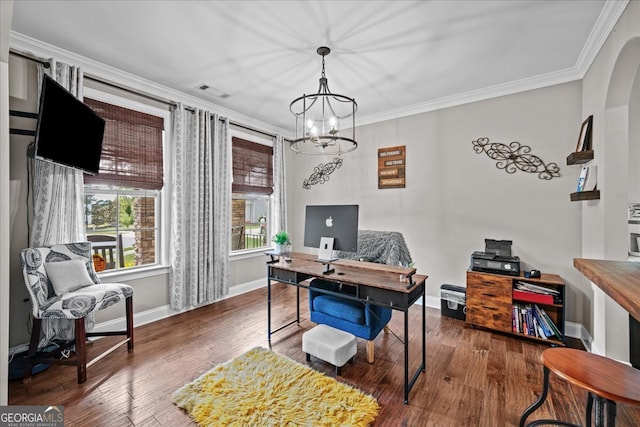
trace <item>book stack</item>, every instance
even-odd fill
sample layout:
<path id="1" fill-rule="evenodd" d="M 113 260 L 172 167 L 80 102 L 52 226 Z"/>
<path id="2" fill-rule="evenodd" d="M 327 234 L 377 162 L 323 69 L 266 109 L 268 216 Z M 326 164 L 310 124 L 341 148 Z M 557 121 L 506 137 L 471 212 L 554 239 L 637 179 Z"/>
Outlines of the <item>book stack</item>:
<path id="1" fill-rule="evenodd" d="M 551 305 L 564 303 L 560 299 L 560 290 L 523 281 L 518 281 L 514 283 L 513 296 L 513 301 L 519 301 L 513 304 L 512 320 L 513 332 L 519 333 L 543 339 L 556 339 L 562 341 L 563 337 L 558 327 L 543 308 L 539 305 Z"/>
<path id="2" fill-rule="evenodd" d="M 543 339 L 556 339 L 562 341 L 563 337 L 558 327 L 551 319 L 544 309 L 535 304 L 521 304 L 517 303 L 513 305 L 512 318 L 513 332 Z"/>

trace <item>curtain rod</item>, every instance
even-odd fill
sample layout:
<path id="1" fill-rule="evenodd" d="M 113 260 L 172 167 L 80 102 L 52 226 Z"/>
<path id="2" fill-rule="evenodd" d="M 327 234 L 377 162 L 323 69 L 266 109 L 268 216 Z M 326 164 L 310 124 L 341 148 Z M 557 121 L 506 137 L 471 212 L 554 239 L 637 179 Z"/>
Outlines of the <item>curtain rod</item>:
<path id="1" fill-rule="evenodd" d="M 230 125 L 231 125 L 254 132 L 273 138 L 277 138 L 275 137 L 278 135 L 264 131 L 258 130 L 242 124 L 232 121 L 230 121 Z"/>
<path id="2" fill-rule="evenodd" d="M 48 60 L 37 57 L 36 56 L 29 53 L 22 52 L 14 50 L 15 49 L 10 49 L 9 53 L 12 55 L 16 56 L 42 64 L 45 68 L 49 68 L 50 64 Z"/>
<path id="3" fill-rule="evenodd" d="M 124 91 L 131 94 L 139 96 L 158 102 L 171 106 L 177 105 L 177 103 L 171 100 L 154 95 L 149 94 L 141 91 L 128 88 L 122 86 L 100 77 L 85 73 L 84 76 L 90 80 L 103 84 L 116 89 Z"/>
<path id="4" fill-rule="evenodd" d="M 139 91 L 123 87 L 119 85 L 104 79 L 96 77 L 92 75 L 85 74 L 85 77 L 89 79 L 132 94 L 140 96 L 175 107 L 179 104 L 174 101 L 152 95 Z M 229 124 L 238 127 L 270 137 L 275 139 L 276 135 L 274 134 L 259 130 L 237 122 L 229 121 Z M 184 105 L 185 110 L 195 113 L 196 108 Z M 222 121 L 226 119 L 222 116 L 219 120 Z"/>
<path id="5" fill-rule="evenodd" d="M 89 74 L 85 73 L 83 77 L 129 93 L 171 106 L 178 106 L 177 102 L 136 90 L 124 87 L 105 79 Z M 48 60 L 36 56 L 29 53 L 22 52 L 11 49 L 10 54 L 42 64 L 45 68 L 49 68 L 50 64 Z M 272 133 L 256 129 L 234 121 L 229 121 L 230 125 L 238 127 L 270 137 L 274 139 L 277 135 Z M 196 108 L 192 107 L 184 106 L 187 111 L 195 112 Z M 221 122 L 225 118 L 220 118 Z"/>

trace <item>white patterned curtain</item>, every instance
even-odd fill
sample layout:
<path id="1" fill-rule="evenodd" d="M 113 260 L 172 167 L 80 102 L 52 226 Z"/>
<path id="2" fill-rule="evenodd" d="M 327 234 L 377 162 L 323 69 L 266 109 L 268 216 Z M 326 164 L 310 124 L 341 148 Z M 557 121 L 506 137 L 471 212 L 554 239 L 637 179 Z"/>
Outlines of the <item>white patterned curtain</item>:
<path id="1" fill-rule="evenodd" d="M 180 104 L 173 109 L 173 154 L 172 180 L 173 186 L 172 203 L 171 265 L 170 306 L 177 310 L 190 306 L 196 306 L 212 302 L 228 293 L 231 220 L 231 150 L 228 135 L 228 119 L 219 120 L 219 116 L 199 109 L 191 110 Z"/>
<path id="2" fill-rule="evenodd" d="M 79 170 L 40 160 L 34 158 L 33 193 L 33 209 L 34 215 L 30 239 L 30 247 L 36 247 L 85 241 L 83 173 Z M 50 59 L 50 68 L 46 69 L 42 64 L 38 64 L 38 93 L 40 93 L 43 75 L 46 73 L 78 99 L 83 100 L 83 74 L 80 68 Z M 42 335 L 38 347 L 44 347 L 55 340 L 65 341 L 74 339 L 74 321 L 67 319 L 42 319 Z M 86 318 L 86 327 L 89 332 L 94 327 L 94 317 L 91 315 Z M 61 149 L 64 145 L 64 141 L 60 141 Z"/>
<path id="3" fill-rule="evenodd" d="M 30 243 L 31 247 L 77 242 L 86 240 L 84 224 L 84 210 L 83 173 L 75 169 L 35 159 L 34 165 L 34 215 Z M 50 76 L 68 90 L 73 95 L 82 101 L 83 74 L 80 68 L 52 60 L 50 60 Z M 46 69 L 40 64 L 38 65 L 39 91 L 41 90 L 42 77 Z M 61 149 L 64 149 L 64 142 L 60 141 Z"/>
<path id="4" fill-rule="evenodd" d="M 285 173 L 285 144 L 282 135 L 277 135 L 274 142 L 273 149 L 273 192 L 271 200 L 271 204 L 272 220 L 271 225 L 272 235 L 282 230 L 287 230 L 287 215 Z"/>

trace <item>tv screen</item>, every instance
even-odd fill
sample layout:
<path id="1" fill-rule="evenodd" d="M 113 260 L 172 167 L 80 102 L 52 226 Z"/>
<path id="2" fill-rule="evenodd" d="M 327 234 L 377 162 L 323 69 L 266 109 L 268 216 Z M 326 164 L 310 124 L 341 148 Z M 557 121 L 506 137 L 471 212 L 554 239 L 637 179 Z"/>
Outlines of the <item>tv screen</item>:
<path id="1" fill-rule="evenodd" d="M 105 125 L 105 121 L 53 79 L 44 75 L 39 103 L 38 119 L 36 133 L 35 157 L 44 160 L 81 170 L 86 173 L 94 175 L 98 173 L 99 169 Z"/>
<path id="2" fill-rule="evenodd" d="M 330 237 L 334 238 L 334 250 L 349 252 L 357 252 L 358 234 L 358 221 L 359 205 L 308 205 L 306 207 L 304 241 L 304 246 L 308 247 L 319 248 L 321 237 Z"/>

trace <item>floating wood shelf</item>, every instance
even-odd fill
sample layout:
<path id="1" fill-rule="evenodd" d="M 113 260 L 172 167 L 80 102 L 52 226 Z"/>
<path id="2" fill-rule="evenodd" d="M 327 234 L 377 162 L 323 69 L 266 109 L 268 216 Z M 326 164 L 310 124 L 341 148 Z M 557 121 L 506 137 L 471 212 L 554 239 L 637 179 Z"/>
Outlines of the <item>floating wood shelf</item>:
<path id="1" fill-rule="evenodd" d="M 594 159 L 594 150 L 587 150 L 585 151 L 580 151 L 571 153 L 566 159 L 567 165 L 582 164 L 586 163 Z"/>
<path id="2" fill-rule="evenodd" d="M 599 190 L 596 190 L 592 191 L 586 191 L 571 193 L 570 195 L 571 201 L 572 201 L 595 200 L 600 199 L 600 192 Z"/>

